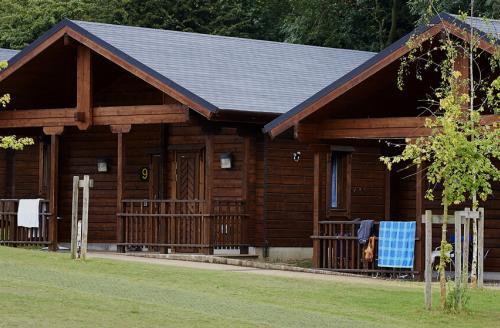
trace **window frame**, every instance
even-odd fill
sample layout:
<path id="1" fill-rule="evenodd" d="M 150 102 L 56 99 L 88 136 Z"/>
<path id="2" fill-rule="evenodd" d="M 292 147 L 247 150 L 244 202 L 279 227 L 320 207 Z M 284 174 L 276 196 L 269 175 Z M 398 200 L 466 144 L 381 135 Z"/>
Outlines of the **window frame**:
<path id="1" fill-rule="evenodd" d="M 326 175 L 327 179 L 326 184 L 326 217 L 342 217 L 350 219 L 351 207 L 351 176 L 352 156 L 353 148 L 344 146 L 332 146 L 327 156 Z M 337 182 L 336 193 L 337 191 L 336 207 L 332 207 L 332 184 L 333 162 L 334 154 L 336 155 L 337 161 L 336 170 Z"/>

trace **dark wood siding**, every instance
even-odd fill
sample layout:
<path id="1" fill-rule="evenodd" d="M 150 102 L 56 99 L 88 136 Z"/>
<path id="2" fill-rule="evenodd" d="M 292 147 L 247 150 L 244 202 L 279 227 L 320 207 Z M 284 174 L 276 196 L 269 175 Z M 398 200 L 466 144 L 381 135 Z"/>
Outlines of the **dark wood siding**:
<path id="1" fill-rule="evenodd" d="M 70 233 L 72 190 L 72 182 L 73 176 L 77 175 L 82 178 L 87 173 L 94 181 L 94 186 L 90 191 L 89 222 L 89 243 L 97 242 L 104 243 L 115 242 L 116 212 L 116 161 L 117 145 L 116 136 L 106 127 L 95 127 L 85 131 L 80 131 L 76 128 L 67 128 L 61 137 L 60 150 L 59 179 L 59 216 L 63 218 L 58 222 L 59 240 L 65 242 L 69 241 Z M 97 161 L 100 157 L 109 159 L 108 173 L 97 173 Z"/>
<path id="2" fill-rule="evenodd" d="M 313 163 L 312 152 L 304 145 L 300 145 L 296 141 L 284 139 L 277 139 L 273 141 L 259 139 L 257 146 L 257 168 L 256 175 L 257 179 L 256 218 L 257 222 L 256 231 L 258 245 L 264 245 L 267 238 L 268 246 L 279 246 L 283 247 L 290 246 L 312 246 L 310 236 L 312 232 Z M 301 158 L 299 162 L 294 162 L 291 155 L 297 151 L 301 151 Z"/>

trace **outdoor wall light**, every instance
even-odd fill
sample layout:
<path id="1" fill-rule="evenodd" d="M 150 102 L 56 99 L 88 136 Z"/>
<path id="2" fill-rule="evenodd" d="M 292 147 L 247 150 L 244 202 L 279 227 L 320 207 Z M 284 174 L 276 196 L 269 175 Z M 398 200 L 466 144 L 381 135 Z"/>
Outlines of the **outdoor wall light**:
<path id="1" fill-rule="evenodd" d="M 101 173 L 105 173 L 108 172 L 109 160 L 106 158 L 98 158 L 97 161 L 97 172 Z"/>
<path id="2" fill-rule="evenodd" d="M 296 151 L 298 152 L 294 152 L 292 155 L 292 158 L 294 162 L 299 162 L 301 158 L 301 153 L 300 151 Z"/>
<path id="3" fill-rule="evenodd" d="M 222 153 L 220 156 L 220 165 L 221 169 L 231 169 L 232 167 L 232 161 L 233 161 L 231 153 Z"/>

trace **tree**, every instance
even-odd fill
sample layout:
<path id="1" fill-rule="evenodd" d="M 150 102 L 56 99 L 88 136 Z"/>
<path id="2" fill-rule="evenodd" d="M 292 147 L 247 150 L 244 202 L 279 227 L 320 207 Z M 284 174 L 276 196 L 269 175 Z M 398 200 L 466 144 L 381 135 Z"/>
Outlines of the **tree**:
<path id="1" fill-rule="evenodd" d="M 500 171 L 492 161 L 500 159 L 500 130 L 498 124 L 481 125 L 480 114 L 486 110 L 496 113 L 499 109 L 500 78 L 496 72 L 500 64 L 499 50 L 495 48 L 490 58 L 491 76 L 473 76 L 474 69 L 461 71 L 459 67 L 465 56 L 472 68 L 478 67 L 480 59 L 484 59 L 484 54 L 477 47 L 479 36 L 475 35 L 471 27 L 470 34 L 470 41 L 467 46 L 458 41 L 447 31 L 435 46 L 429 46 L 430 50 L 423 50 L 423 41 L 413 38 L 407 43 L 411 50 L 400 69 L 400 77 L 407 71 L 411 63 L 423 62 L 422 67 L 440 72 L 441 78 L 440 85 L 428 101 L 429 106 L 425 110 L 432 113 L 432 117 L 426 120 L 425 126 L 431 130 L 431 135 L 413 140 L 408 140 L 401 155 L 381 158 L 389 170 L 394 163 L 408 161 L 419 166 L 427 162 L 426 177 L 431 186 L 426 193 L 427 199 L 434 199 L 434 187 L 437 183 L 443 186 L 441 194 L 443 213 L 440 260 L 438 267 L 440 278 L 441 306 L 460 310 L 461 304 L 447 302 L 445 269 L 446 263 L 450 260 L 447 254 L 452 248 L 447 239 L 447 218 L 449 206 L 461 204 L 467 200 L 472 201 L 474 210 L 478 205 L 477 196 L 484 201 L 492 193 L 491 182 L 500 180 Z M 438 52 L 443 60 L 434 61 Z M 478 98 L 479 94 L 486 94 L 486 97 Z M 422 75 L 417 71 L 417 78 Z"/>
<path id="2" fill-rule="evenodd" d="M 353 49 L 379 51 L 412 29 L 413 21 L 405 1 L 396 0 L 388 1 L 369 0 L 351 1 L 305 0 L 291 0 L 291 12 L 285 20 L 283 28 L 286 40 L 290 42 Z"/>
<path id="3" fill-rule="evenodd" d="M 0 6 L 7 14 L 0 15 L 0 47 L 20 49 L 24 47 L 64 18 L 162 29 L 223 35 L 281 41 L 282 39 L 281 24 L 289 9 L 289 0 L 186 0 L 182 1 L 170 0 L 31 0 L 0 0 Z"/>
<path id="4" fill-rule="evenodd" d="M 34 144 L 33 139 L 29 138 L 18 138 L 14 135 L 10 136 L 0 136 L 0 148 L 5 149 L 22 150 L 25 146 Z M 10 100 L 10 95 L 6 94 L 0 95 L 0 107 L 5 109 Z M 0 61 L 0 71 L 7 67 L 7 63 L 4 61 Z"/>
<path id="5" fill-rule="evenodd" d="M 453 13 L 457 14 L 461 12 L 470 12 L 470 0 L 409 0 L 408 5 L 411 13 L 418 18 L 416 22 L 418 24 L 424 24 L 432 17 L 436 15 L 436 13 L 445 12 Z M 474 6 L 474 15 L 489 18 L 496 19 L 500 18 L 500 2 L 497 0 L 476 0 Z"/>

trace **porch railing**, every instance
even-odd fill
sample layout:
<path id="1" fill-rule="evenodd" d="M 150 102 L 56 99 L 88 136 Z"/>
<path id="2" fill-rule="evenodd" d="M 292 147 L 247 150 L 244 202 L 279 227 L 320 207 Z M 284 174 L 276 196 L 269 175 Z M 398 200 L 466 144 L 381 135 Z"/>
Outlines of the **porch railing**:
<path id="1" fill-rule="evenodd" d="M 359 244 L 357 233 L 360 222 L 352 221 L 319 221 L 319 236 L 312 236 L 312 240 L 319 240 L 319 264 L 320 268 L 343 272 L 360 273 L 401 273 L 414 273 L 410 270 L 379 268 L 377 264 L 378 260 L 378 240 L 379 222 L 374 222 L 373 232 L 375 237 L 374 248 L 374 256 L 373 261 L 369 262 L 364 260 L 364 245 Z"/>
<path id="2" fill-rule="evenodd" d="M 123 234 L 118 245 L 133 247 L 146 247 L 152 251 L 165 251 L 169 249 L 173 252 L 198 252 L 215 248 L 222 248 L 237 247 L 243 244 L 246 233 L 245 217 L 242 202 L 234 201 L 214 201 L 214 213 L 209 213 L 207 202 L 202 200 L 122 200 L 123 212 L 117 215 L 122 220 Z"/>
<path id="3" fill-rule="evenodd" d="M 17 216 L 19 200 L 17 199 L 0 199 L 0 245 L 15 246 L 40 246 L 47 245 L 51 243 L 48 236 L 48 230 L 50 213 L 48 212 L 49 204 L 48 200 L 41 200 L 40 205 L 39 228 L 32 228 L 22 227 L 17 225 Z"/>
<path id="4" fill-rule="evenodd" d="M 245 205 L 245 202 L 241 200 L 215 200 L 214 205 L 212 219 L 212 233 L 213 247 L 221 249 L 232 249 L 247 246 L 248 242 L 247 235 L 247 217 Z"/>

